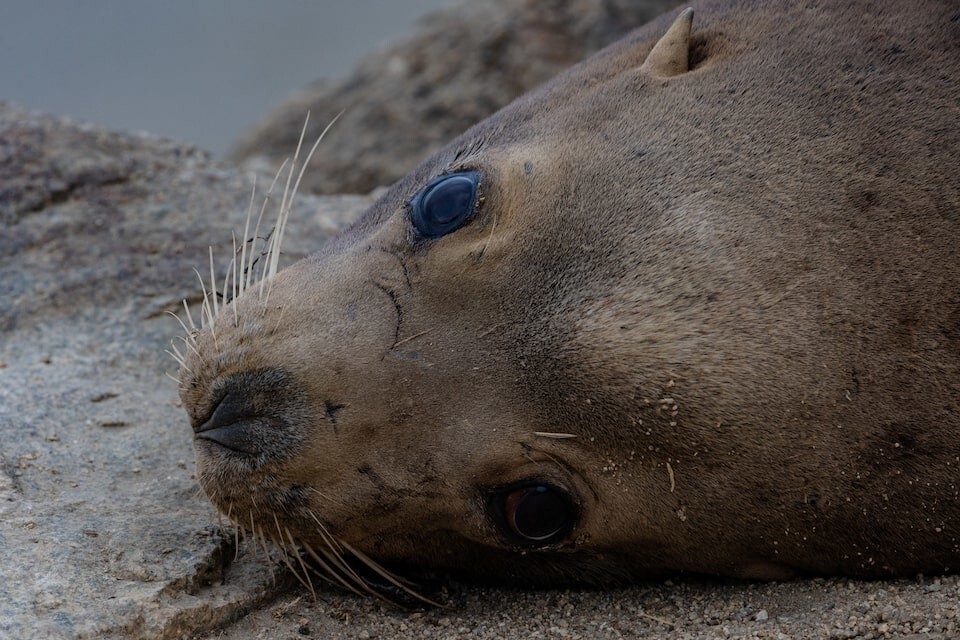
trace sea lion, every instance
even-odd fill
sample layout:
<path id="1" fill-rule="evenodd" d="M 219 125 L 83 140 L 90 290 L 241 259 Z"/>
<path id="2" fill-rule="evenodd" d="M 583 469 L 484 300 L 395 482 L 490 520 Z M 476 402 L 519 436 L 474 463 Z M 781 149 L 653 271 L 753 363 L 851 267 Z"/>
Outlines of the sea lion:
<path id="1" fill-rule="evenodd" d="M 337 580 L 362 588 L 361 564 L 404 574 L 421 567 L 517 584 L 612 583 L 683 571 L 766 581 L 813 573 L 873 577 L 960 569 L 960 134 L 960 15 L 954 2 L 783 2 L 695 3 L 699 26 L 691 34 L 692 10 L 664 17 L 601 52 L 469 130 L 389 189 L 356 224 L 314 255 L 235 291 L 228 305 L 208 297 L 205 328 L 189 331 L 179 391 L 194 430 L 199 482 L 214 504 L 234 521 L 309 557 Z"/>

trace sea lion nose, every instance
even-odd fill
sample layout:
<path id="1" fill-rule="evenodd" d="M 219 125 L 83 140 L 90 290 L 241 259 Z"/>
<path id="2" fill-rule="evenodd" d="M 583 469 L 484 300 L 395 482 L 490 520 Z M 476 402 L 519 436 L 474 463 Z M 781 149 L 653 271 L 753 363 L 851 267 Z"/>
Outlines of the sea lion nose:
<path id="1" fill-rule="evenodd" d="M 228 455 L 232 454 L 254 456 L 261 462 L 283 458 L 290 455 L 307 437 L 310 416 L 302 388 L 288 371 L 268 368 L 215 378 L 204 387 L 197 385 L 194 393 L 182 397 L 189 411 L 195 446 Z"/>
<path id="2" fill-rule="evenodd" d="M 205 422 L 193 425 L 196 438 L 212 441 L 224 447 L 240 453 L 254 454 L 259 452 L 261 448 L 258 443 L 263 441 L 260 435 L 264 421 L 263 416 L 258 416 L 252 399 L 240 389 L 228 390 Z"/>

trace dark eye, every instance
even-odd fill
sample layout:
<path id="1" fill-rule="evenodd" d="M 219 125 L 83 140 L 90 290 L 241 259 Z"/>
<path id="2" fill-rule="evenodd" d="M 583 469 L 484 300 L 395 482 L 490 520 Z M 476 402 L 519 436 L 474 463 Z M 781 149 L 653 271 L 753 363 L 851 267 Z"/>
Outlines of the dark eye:
<path id="1" fill-rule="evenodd" d="M 547 544 L 554 542 L 568 534 L 573 527 L 576 517 L 574 508 L 569 499 L 564 493 L 552 487 L 541 485 L 534 485 L 512 489 L 503 494 L 501 507 L 503 520 L 509 533 L 525 542 Z"/>
<path id="2" fill-rule="evenodd" d="M 417 231 L 423 236 L 430 238 L 438 238 L 454 231 L 464 224 L 473 214 L 477 203 L 480 175 L 476 172 L 467 172 L 440 176 L 429 183 L 410 203 L 412 222 Z"/>

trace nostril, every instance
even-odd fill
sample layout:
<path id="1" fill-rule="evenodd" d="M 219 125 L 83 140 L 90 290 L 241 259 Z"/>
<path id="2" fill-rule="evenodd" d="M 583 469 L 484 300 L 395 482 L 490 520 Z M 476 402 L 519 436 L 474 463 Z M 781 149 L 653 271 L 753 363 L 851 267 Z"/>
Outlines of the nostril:
<path id="1" fill-rule="evenodd" d="M 235 391 L 228 391 L 217 404 L 207 420 L 203 423 L 194 425 L 194 431 L 198 434 L 210 430 L 220 428 L 248 417 L 254 413 L 253 404 L 246 394 Z"/>
<path id="2" fill-rule="evenodd" d="M 240 453 L 254 454 L 260 451 L 255 435 L 256 423 L 252 422 L 239 422 L 196 433 L 196 437 L 214 442 L 224 447 Z"/>
<path id="3" fill-rule="evenodd" d="M 257 415 L 253 401 L 245 394 L 232 390 L 223 397 L 207 420 L 201 424 L 194 425 L 195 437 L 211 441 L 238 452 L 254 454 L 260 450 L 258 433 L 259 434 L 262 421 Z"/>

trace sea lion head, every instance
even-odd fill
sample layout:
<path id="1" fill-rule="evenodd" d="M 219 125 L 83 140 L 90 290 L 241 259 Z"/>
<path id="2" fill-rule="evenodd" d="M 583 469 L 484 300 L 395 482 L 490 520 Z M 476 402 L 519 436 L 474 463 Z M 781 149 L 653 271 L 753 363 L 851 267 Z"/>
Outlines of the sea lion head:
<path id="1" fill-rule="evenodd" d="M 572 335 L 592 323 L 579 312 L 592 305 L 620 305 L 617 292 L 627 267 L 609 260 L 624 249 L 610 242 L 610 227 L 622 213 L 616 190 L 584 199 L 583 184 L 610 164 L 610 158 L 586 158 L 579 152 L 614 108 L 609 84 L 644 80 L 635 49 L 601 78 L 576 76 L 576 97 L 559 87 L 529 99 L 465 134 L 394 186 L 351 228 L 325 249 L 249 289 L 218 314 L 211 327 L 197 334 L 181 373 L 181 396 L 195 429 L 199 481 L 212 501 L 235 521 L 275 539 L 320 549 L 347 548 L 388 564 L 433 567 L 536 583 L 619 576 L 615 558 L 603 551 L 618 544 L 613 523 L 637 518 L 599 496 L 617 482 L 610 455 L 616 417 L 603 407 L 622 390 L 593 386 L 588 363 L 577 362 Z M 606 292 L 591 284 L 599 277 L 608 283 Z M 689 11 L 678 23 L 689 33 Z M 578 382 L 572 383 L 568 369 L 576 366 Z"/>
<path id="2" fill-rule="evenodd" d="M 519 584 L 605 583 L 679 569 L 761 579 L 788 577 L 798 569 L 824 571 L 868 563 L 836 549 L 830 532 L 859 527 L 860 513 L 842 509 L 853 474 L 820 484 L 823 463 L 798 453 L 809 441 L 837 461 L 852 446 L 835 430 L 806 425 L 830 423 L 841 402 L 809 390 L 832 387 L 847 370 L 825 368 L 833 349 L 805 319 L 801 303 L 820 294 L 805 275 L 813 268 L 792 252 L 775 224 L 764 234 L 750 232 L 798 192 L 755 177 L 779 168 L 768 149 L 796 143 L 795 123 L 770 116 L 768 103 L 742 100 L 751 76 L 796 100 L 777 70 L 737 69 L 737 51 L 763 59 L 747 36 L 717 27 L 690 46 L 691 11 L 684 11 L 657 44 L 641 30 L 471 129 L 390 188 L 357 223 L 315 254 L 245 289 L 191 336 L 180 376 L 180 394 L 194 428 L 199 482 L 214 504 L 238 524 L 289 547 L 298 546 L 340 580 L 359 585 L 355 561 L 401 569 L 437 569 Z M 870 410 L 902 411 L 878 390 Z M 749 154 L 748 168 L 732 168 L 734 153 Z M 872 523 L 871 534 L 882 542 L 886 525 Z M 918 566 L 919 550 L 900 566 Z M 735 118 L 724 101 L 740 100 Z M 887 470 L 879 465 L 872 477 L 885 481 Z M 945 546 L 925 545 L 943 558 Z M 765 126 L 770 138 L 750 137 Z"/>

